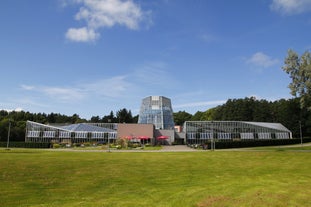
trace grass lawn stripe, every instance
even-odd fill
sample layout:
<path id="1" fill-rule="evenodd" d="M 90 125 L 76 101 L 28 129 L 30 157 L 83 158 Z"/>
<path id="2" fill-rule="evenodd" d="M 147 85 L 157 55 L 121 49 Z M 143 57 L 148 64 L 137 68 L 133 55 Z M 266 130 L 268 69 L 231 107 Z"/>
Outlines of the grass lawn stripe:
<path id="1" fill-rule="evenodd" d="M 13 149 L 9 151 L 0 148 L 0 206 L 152 206 L 311 206 L 311 202 L 309 196 L 311 192 L 311 164 L 309 152 L 283 151 L 218 151 L 212 152 L 208 151 L 192 153 L 191 152 L 143 153 L 71 152 Z"/>

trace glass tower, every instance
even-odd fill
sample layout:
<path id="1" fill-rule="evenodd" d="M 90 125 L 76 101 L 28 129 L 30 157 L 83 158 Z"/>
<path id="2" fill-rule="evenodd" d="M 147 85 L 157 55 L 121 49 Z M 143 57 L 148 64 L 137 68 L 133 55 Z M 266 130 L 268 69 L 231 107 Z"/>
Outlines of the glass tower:
<path id="1" fill-rule="evenodd" d="M 156 129 L 174 129 L 173 110 L 172 111 L 171 101 L 170 99 L 162 96 L 150 96 L 143 99 L 142 102 L 139 115 L 138 123 L 141 124 L 154 124 Z"/>

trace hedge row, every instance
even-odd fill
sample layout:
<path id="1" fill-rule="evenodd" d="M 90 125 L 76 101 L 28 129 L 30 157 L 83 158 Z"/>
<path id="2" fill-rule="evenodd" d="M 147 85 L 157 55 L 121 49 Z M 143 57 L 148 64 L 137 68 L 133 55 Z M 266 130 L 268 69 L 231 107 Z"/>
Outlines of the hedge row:
<path id="1" fill-rule="evenodd" d="M 293 144 L 297 144 L 301 143 L 301 139 L 272 139 L 268 140 L 253 140 L 233 141 L 217 141 L 215 144 L 216 149 L 237 148 L 251 147 L 266 146 L 288 145 Z M 51 144 L 49 143 L 43 143 L 23 142 L 10 142 L 9 144 L 9 148 L 51 148 Z M 303 143 L 311 142 L 311 138 L 303 138 Z M 0 142 L 0 147 L 7 147 L 7 142 Z M 211 147 L 211 143 L 206 143 L 209 150 Z"/>
<path id="2" fill-rule="evenodd" d="M 9 148 L 50 148 L 51 146 L 51 144 L 49 143 L 41 143 L 25 142 L 10 142 L 9 144 Z M 7 147 L 7 142 L 0 142 L 0 147 Z"/>
<path id="3" fill-rule="evenodd" d="M 301 139 L 272 139 L 268 140 L 253 140 L 233 141 L 220 141 L 215 143 L 216 146 L 214 147 L 217 149 L 236 148 L 252 147 L 265 146 L 271 146 L 286 145 L 297 144 L 301 143 Z M 302 143 L 311 142 L 311 138 L 304 138 Z M 209 150 L 211 146 L 211 144 L 210 143 L 207 143 Z"/>

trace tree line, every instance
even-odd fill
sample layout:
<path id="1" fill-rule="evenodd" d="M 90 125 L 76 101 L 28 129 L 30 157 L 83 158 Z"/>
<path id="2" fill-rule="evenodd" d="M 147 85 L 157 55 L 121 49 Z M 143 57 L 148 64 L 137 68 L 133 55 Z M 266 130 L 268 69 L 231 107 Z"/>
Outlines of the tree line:
<path id="1" fill-rule="evenodd" d="M 26 124 L 27 120 L 36 122 L 44 124 L 68 124 L 85 123 L 89 122 L 94 123 L 137 123 L 138 119 L 138 115 L 133 116 L 131 110 L 128 110 L 124 108 L 117 111 L 115 115 L 112 110 L 109 115 L 106 115 L 102 117 L 96 116 L 92 116 L 89 120 L 82 118 L 77 114 L 73 114 L 72 116 L 65 115 L 58 113 L 52 113 L 48 114 L 44 113 L 34 113 L 22 111 L 15 111 L 9 112 L 5 110 L 0 110 L 0 142 L 4 142 L 7 141 L 9 126 L 10 124 L 10 141 L 24 141 L 25 139 Z"/>
<path id="2" fill-rule="evenodd" d="M 276 101 L 258 100 L 254 97 L 249 98 L 239 99 L 229 99 L 225 104 L 203 111 L 199 111 L 194 114 L 193 115 L 185 111 L 181 111 L 173 113 L 175 125 L 182 125 L 186 121 L 209 121 L 213 120 L 218 121 L 244 121 L 267 122 L 275 122 L 283 124 L 286 127 L 293 132 L 293 137 L 300 137 L 300 128 L 301 126 L 303 136 L 311 136 L 311 112 L 306 108 L 300 108 L 300 98 L 286 99 L 281 99 Z M 5 110 L 0 111 L 0 141 L 5 142 L 7 139 L 9 122 L 11 122 L 10 135 L 10 140 L 15 141 L 24 141 L 25 136 L 26 122 L 28 120 L 44 124 L 71 124 L 87 122 L 94 123 L 137 123 L 139 115 L 133 116 L 131 111 L 124 108 L 116 112 L 115 116 L 112 110 L 109 114 L 102 117 L 96 116 L 92 116 L 89 120 L 80 118 L 78 114 L 74 114 L 70 116 L 54 113 L 47 114 L 43 113 L 33 113 L 21 111 L 19 112 L 14 111 L 9 113 Z"/>
<path id="3" fill-rule="evenodd" d="M 303 136 L 311 136 L 311 115 L 310 111 L 305 108 L 300 108 L 300 98 L 287 99 L 281 99 L 276 101 L 258 100 L 254 97 L 239 99 L 230 99 L 224 104 L 207 110 L 203 112 L 199 111 L 193 115 L 184 111 L 180 111 L 174 114 L 174 120 L 177 125 L 182 125 L 186 121 L 209 121 L 213 120 L 218 121 L 243 121 L 266 122 L 274 122 L 283 124 L 286 127 L 293 132 L 294 137 L 300 137 L 300 125 L 301 127 Z"/>
<path id="4" fill-rule="evenodd" d="M 293 50 L 289 49 L 284 61 L 283 71 L 287 73 L 291 79 L 289 86 L 290 93 L 295 97 L 287 100 L 281 99 L 276 101 L 258 100 L 254 97 L 241 99 L 230 99 L 224 104 L 207 110 L 203 112 L 199 111 L 193 115 L 184 111 L 180 111 L 173 114 L 176 125 L 181 125 L 186 121 L 223 120 L 267 122 L 277 122 L 281 123 L 286 127 L 293 132 L 294 137 L 300 137 L 300 129 L 302 132 L 303 136 L 311 136 L 311 53 L 308 51 L 304 52 L 301 56 Z M 45 124 L 62 123 L 67 123 L 71 124 L 84 122 L 123 123 L 137 123 L 139 115 L 133 116 L 130 110 L 124 108 L 116 112 L 115 116 L 112 110 L 110 114 L 102 117 L 94 116 L 89 120 L 80 118 L 78 114 L 73 114 L 72 116 L 68 116 L 57 113 L 46 114 L 42 113 L 18 112 L 14 111 L 9 113 L 5 110 L 0 111 L 0 142 L 6 141 L 8 132 L 9 124 L 11 129 L 10 138 L 13 141 L 24 141 L 25 135 L 26 121 L 29 120 Z"/>
<path id="5" fill-rule="evenodd" d="M 307 50 L 301 55 L 291 49 L 289 49 L 285 58 L 282 70 L 289 75 L 291 82 L 289 85 L 290 93 L 295 98 L 287 100 L 283 99 L 277 101 L 271 102 L 264 100 L 256 100 L 254 97 L 242 99 L 229 99 L 225 104 L 208 110 L 204 112 L 196 112 L 193 116 L 185 111 L 181 111 L 174 114 L 175 121 L 177 124 L 181 124 L 186 120 L 224 120 L 270 122 L 277 122 L 281 123 L 293 132 L 293 136 L 296 137 L 300 136 L 300 130 L 304 136 L 311 136 L 311 77 L 311 53 Z"/>

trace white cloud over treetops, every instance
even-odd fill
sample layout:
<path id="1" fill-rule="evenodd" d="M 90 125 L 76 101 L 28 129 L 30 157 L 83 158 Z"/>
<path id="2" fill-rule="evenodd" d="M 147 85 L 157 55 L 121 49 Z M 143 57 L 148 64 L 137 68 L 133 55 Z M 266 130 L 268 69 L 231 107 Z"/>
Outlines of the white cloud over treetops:
<path id="1" fill-rule="evenodd" d="M 67 33 L 66 34 L 66 38 L 72 41 L 81 42 L 88 42 L 97 40 L 99 38 L 100 34 L 96 32 L 92 29 L 91 29 L 84 27 L 82 28 L 72 28 L 68 29 Z"/>
<path id="2" fill-rule="evenodd" d="M 270 6 L 270 9 L 274 11 L 278 12 L 282 14 L 287 15 L 297 14 L 309 11 L 311 11 L 311 0 L 273 0 Z"/>
<path id="3" fill-rule="evenodd" d="M 98 30 L 101 28 L 107 28 L 117 25 L 125 26 L 129 29 L 134 30 L 139 29 L 140 22 L 149 21 L 150 17 L 150 12 L 146 12 L 141 9 L 139 5 L 135 3 L 131 0 L 64 0 L 73 4 L 77 4 L 81 5 L 79 12 L 74 16 L 77 21 L 83 20 L 86 22 L 86 26 L 81 28 L 69 28 L 65 35 L 68 40 L 79 42 L 88 42 L 97 40 L 100 36 Z"/>
<path id="4" fill-rule="evenodd" d="M 20 107 L 19 107 L 15 109 L 0 109 L 6 111 L 10 113 L 15 111 L 16 112 L 20 112 L 24 110 Z"/>
<path id="5" fill-rule="evenodd" d="M 105 98 L 118 97 L 122 97 L 126 94 L 126 90 L 130 87 L 130 83 L 126 80 L 126 76 L 117 76 L 109 78 L 93 81 L 90 83 L 81 84 L 73 86 L 67 86 L 63 87 L 61 86 L 40 86 L 24 85 L 26 84 L 21 85 L 21 89 L 25 91 L 34 92 L 41 94 L 52 99 L 57 102 L 68 102 L 79 101 L 84 100 L 89 97 L 97 97 L 99 96 Z"/>
<path id="6" fill-rule="evenodd" d="M 21 85 L 21 89 L 28 91 L 32 91 L 41 93 L 51 98 L 59 100 L 64 102 L 68 101 L 77 100 L 81 100 L 84 96 L 81 90 L 82 89 L 71 87 L 62 87 L 52 86 L 54 87 L 46 86 L 33 86 L 27 85 L 23 84 L 25 85 Z"/>
<path id="7" fill-rule="evenodd" d="M 279 61 L 278 59 L 274 59 L 267 55 L 261 52 L 254 53 L 251 57 L 246 60 L 246 63 L 251 64 L 258 67 L 263 67 L 265 68 L 270 67 L 279 63 Z"/>

